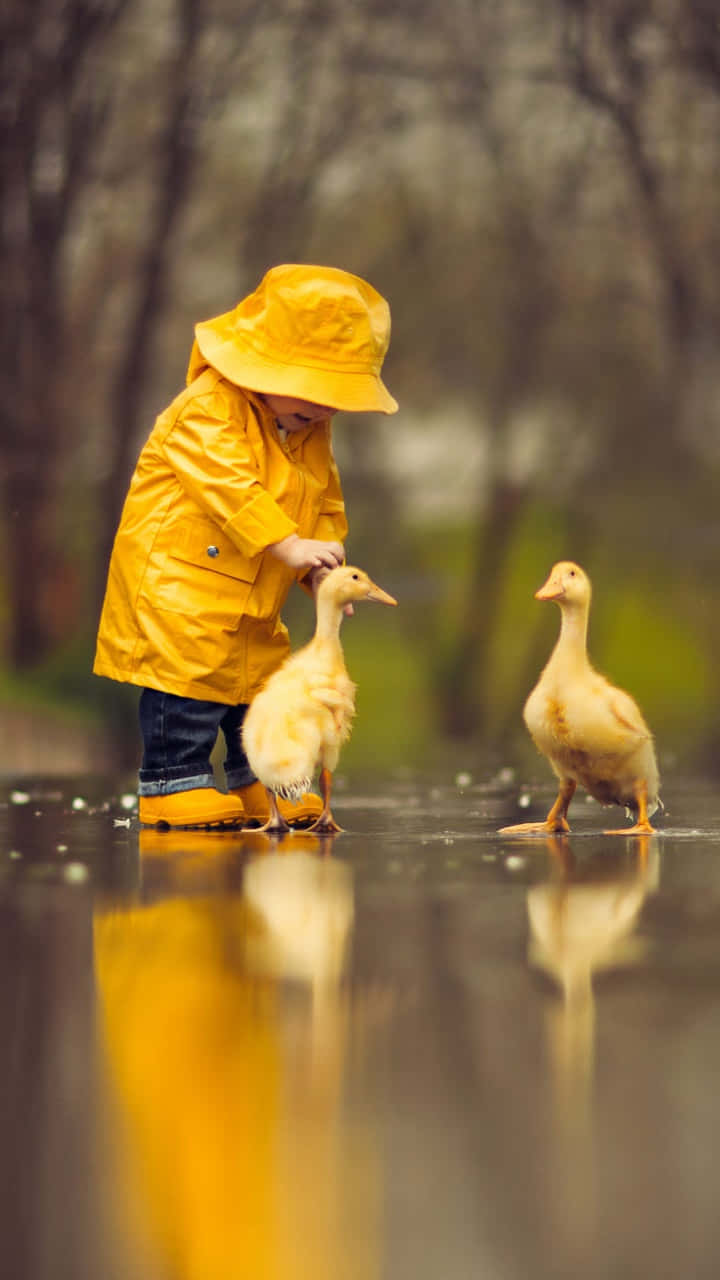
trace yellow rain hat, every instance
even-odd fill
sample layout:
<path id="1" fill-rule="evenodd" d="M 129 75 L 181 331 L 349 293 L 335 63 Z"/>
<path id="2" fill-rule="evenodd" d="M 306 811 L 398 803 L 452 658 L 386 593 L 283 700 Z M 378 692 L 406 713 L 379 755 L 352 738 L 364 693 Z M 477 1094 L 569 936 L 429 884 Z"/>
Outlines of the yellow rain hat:
<path id="1" fill-rule="evenodd" d="M 341 269 L 310 265 L 285 264 L 269 269 L 256 289 L 230 312 L 197 324 L 188 380 L 196 376 L 200 357 L 235 384 L 260 393 L 289 396 L 343 411 L 396 413 L 398 406 L 379 376 L 390 339 L 390 309 L 384 298 L 366 281 Z"/>

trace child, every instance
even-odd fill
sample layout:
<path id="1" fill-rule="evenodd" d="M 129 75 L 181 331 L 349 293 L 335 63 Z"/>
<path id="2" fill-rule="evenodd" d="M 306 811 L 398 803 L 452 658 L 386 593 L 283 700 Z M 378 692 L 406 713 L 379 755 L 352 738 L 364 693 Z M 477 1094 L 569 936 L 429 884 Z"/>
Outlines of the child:
<path id="1" fill-rule="evenodd" d="M 387 302 L 366 281 L 337 268 L 285 264 L 269 270 L 257 288 L 232 311 L 197 325 L 185 389 L 159 417 L 138 459 L 113 548 L 95 658 L 94 673 L 141 686 L 140 721 L 144 750 L 139 776 L 139 820 L 144 826 L 240 826 L 267 818 L 265 791 L 252 773 L 242 749 L 240 730 L 248 703 L 290 650 L 280 611 L 293 581 L 313 589 L 327 571 L 343 562 L 347 528 L 340 482 L 331 447 L 331 419 L 337 410 L 394 412 L 399 408 L 379 377 L 391 332 Z M 281 802 L 283 815 L 291 824 L 312 821 L 321 811 L 320 797 L 307 793 L 298 803 Z M 227 795 L 215 788 L 210 756 L 220 729 L 225 734 Z"/>

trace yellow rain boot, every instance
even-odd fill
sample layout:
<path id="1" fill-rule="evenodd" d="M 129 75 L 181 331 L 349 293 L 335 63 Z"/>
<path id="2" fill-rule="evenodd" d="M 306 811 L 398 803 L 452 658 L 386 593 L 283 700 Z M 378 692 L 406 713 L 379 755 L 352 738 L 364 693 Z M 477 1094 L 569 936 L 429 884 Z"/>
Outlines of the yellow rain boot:
<path id="1" fill-rule="evenodd" d="M 224 794 L 211 787 L 206 787 L 166 794 L 166 795 L 139 796 L 139 821 L 142 826 L 183 828 L 228 827 L 242 827 L 246 821 L 245 809 L 238 795 Z"/>
<path id="2" fill-rule="evenodd" d="M 312 793 L 305 793 L 295 802 L 278 798 L 278 808 L 281 815 L 291 827 L 303 827 L 315 822 L 320 815 L 323 807 L 321 797 Z M 256 822 L 260 825 L 265 823 L 269 817 L 269 808 L 265 789 L 261 782 L 256 781 L 250 785 L 231 789 L 228 795 L 238 797 L 242 802 L 248 823 Z"/>

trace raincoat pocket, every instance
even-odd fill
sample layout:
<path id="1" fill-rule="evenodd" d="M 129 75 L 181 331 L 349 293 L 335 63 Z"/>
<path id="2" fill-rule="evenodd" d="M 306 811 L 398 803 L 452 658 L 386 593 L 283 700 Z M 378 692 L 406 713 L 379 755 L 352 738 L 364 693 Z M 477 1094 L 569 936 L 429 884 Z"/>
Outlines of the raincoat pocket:
<path id="1" fill-rule="evenodd" d="M 184 615 L 191 614 L 213 626 L 236 627 L 246 609 L 262 559 L 261 555 L 249 558 L 223 533 L 219 525 L 207 519 L 187 519 L 173 529 L 171 543 L 160 556 L 155 571 L 152 566 L 153 556 L 145 579 L 143 595 L 150 597 L 159 609 Z"/>
<path id="2" fill-rule="evenodd" d="M 203 519 L 187 519 L 176 532 L 175 545 L 169 552 L 170 559 L 182 561 L 195 566 L 201 571 L 206 570 L 250 583 L 255 582 L 262 556 L 247 557 L 215 522 Z"/>

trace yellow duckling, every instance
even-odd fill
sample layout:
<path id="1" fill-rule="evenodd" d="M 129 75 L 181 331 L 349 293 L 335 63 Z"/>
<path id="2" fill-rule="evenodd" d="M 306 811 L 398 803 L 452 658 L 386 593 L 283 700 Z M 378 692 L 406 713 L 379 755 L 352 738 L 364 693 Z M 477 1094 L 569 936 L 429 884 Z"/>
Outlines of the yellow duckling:
<path id="1" fill-rule="evenodd" d="M 342 566 L 329 572 L 317 590 L 316 602 L 317 624 L 312 641 L 287 658 L 251 703 L 243 725 L 243 745 L 253 771 L 266 788 L 271 812 L 267 823 L 259 830 L 283 832 L 289 829 L 278 809 L 276 796 L 294 800 L 309 790 L 316 768 L 320 766 L 320 786 L 324 809 L 310 831 L 334 833 L 340 831 L 330 812 L 331 781 L 343 743 L 348 739 L 355 711 L 355 685 L 347 674 L 340 638 L 340 625 L 346 607 L 364 599 L 394 606 L 398 602 L 370 580 L 367 574 L 354 566 Z"/>
<path id="2" fill-rule="evenodd" d="M 560 782 L 559 793 L 544 822 L 519 824 L 501 829 L 501 833 L 540 832 L 568 832 L 567 811 L 578 782 L 600 803 L 623 805 L 635 818 L 634 826 L 605 834 L 642 834 L 654 831 L 648 817 L 659 807 L 657 766 L 652 735 L 631 695 L 613 686 L 591 666 L 587 653 L 587 630 L 592 588 L 586 573 L 575 562 L 563 561 L 554 565 L 545 584 L 535 594 L 535 599 L 556 601 L 561 611 L 561 633 L 548 662 L 524 707 L 524 720 L 539 751 L 548 758 Z"/>

